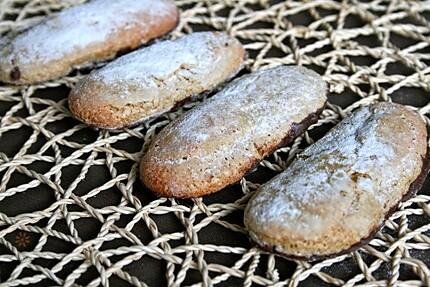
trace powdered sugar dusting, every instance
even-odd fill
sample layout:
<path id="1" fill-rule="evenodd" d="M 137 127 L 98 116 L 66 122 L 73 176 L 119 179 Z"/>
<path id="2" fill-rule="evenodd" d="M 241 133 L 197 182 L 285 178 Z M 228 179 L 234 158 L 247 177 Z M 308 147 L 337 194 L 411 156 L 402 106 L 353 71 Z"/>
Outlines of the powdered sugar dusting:
<path id="1" fill-rule="evenodd" d="M 278 128 L 289 126 L 293 123 L 299 123 L 307 116 L 323 106 L 325 99 L 325 84 L 319 76 L 315 73 L 300 67 L 287 67 L 283 66 L 268 70 L 260 71 L 237 79 L 206 103 L 184 116 L 182 120 L 177 123 L 174 129 L 178 132 L 177 140 L 201 144 L 202 134 L 208 141 L 212 141 L 216 138 L 222 138 L 230 134 L 239 133 L 250 137 L 241 137 L 243 143 L 251 138 L 260 143 L 272 142 L 276 136 L 285 136 L 285 128 L 277 132 Z"/>
<path id="2" fill-rule="evenodd" d="M 370 206 L 362 207 L 360 202 L 368 202 L 377 209 L 376 214 L 380 214 L 382 221 L 384 212 L 397 203 L 421 171 L 422 159 L 426 151 L 426 139 L 419 135 L 418 129 L 411 129 L 414 123 L 406 117 L 401 117 L 406 109 L 395 104 L 384 103 L 369 107 L 365 107 L 359 110 L 352 116 L 343 121 L 323 138 L 307 149 L 294 161 L 288 169 L 263 186 L 247 206 L 247 221 L 252 223 L 252 227 L 262 229 L 253 233 L 264 232 L 272 228 L 279 228 L 290 234 L 296 233 L 309 239 L 318 239 L 331 225 L 340 223 L 346 215 L 357 214 L 353 222 L 345 222 L 349 227 L 359 229 L 364 236 L 374 222 L 369 221 L 370 215 L 359 213 Z M 393 123 L 393 117 L 398 117 L 399 122 Z M 413 119 L 417 121 L 417 115 L 413 115 Z"/>
<path id="3" fill-rule="evenodd" d="M 246 172 L 245 168 L 250 161 L 261 160 L 268 152 L 262 152 L 266 146 L 272 146 L 280 143 L 286 136 L 294 123 L 299 123 L 322 107 L 326 100 L 326 84 L 318 74 L 302 67 L 286 66 L 282 66 L 271 69 L 259 71 L 242 77 L 232 82 L 219 93 L 206 102 L 187 113 L 167 127 L 160 133 L 150 153 L 154 156 L 153 160 L 159 163 L 170 165 L 174 168 L 181 168 L 180 165 L 190 166 L 191 180 L 201 180 L 208 178 L 220 179 L 230 170 L 234 172 Z M 205 168 L 201 170 L 195 166 L 204 166 Z"/>
<path id="4" fill-rule="evenodd" d="M 61 59 L 68 53 L 77 49 L 85 48 L 93 44 L 101 43 L 110 35 L 115 32 L 119 28 L 138 23 L 142 19 L 135 15 L 143 10 L 149 15 L 160 16 L 171 13 L 172 2 L 164 0 L 94 0 L 89 3 L 73 7 L 65 10 L 49 18 L 40 24 L 18 36 L 12 43 L 12 52 L 8 57 L 21 64 L 33 63 L 36 60 L 43 63 L 56 59 Z"/>
<path id="5" fill-rule="evenodd" d="M 224 44 L 239 46 L 239 42 L 223 33 L 205 32 L 189 34 L 174 41 L 168 40 L 159 42 L 128 54 L 111 63 L 90 75 L 90 79 L 98 80 L 107 85 L 115 87 L 119 92 L 115 93 L 108 93 L 100 95 L 104 100 L 112 103 L 125 101 L 129 103 L 147 101 L 160 101 L 165 97 L 172 99 L 173 95 L 181 91 L 185 82 L 187 86 L 201 87 L 205 90 L 210 89 L 213 85 L 218 84 L 220 79 L 235 74 L 240 67 L 234 67 L 234 72 L 224 68 L 227 61 L 230 66 L 233 57 Z M 226 71 L 229 75 L 217 76 Z M 225 49 L 225 53 L 219 53 L 220 49 Z M 187 93 L 186 97 L 191 96 Z"/>

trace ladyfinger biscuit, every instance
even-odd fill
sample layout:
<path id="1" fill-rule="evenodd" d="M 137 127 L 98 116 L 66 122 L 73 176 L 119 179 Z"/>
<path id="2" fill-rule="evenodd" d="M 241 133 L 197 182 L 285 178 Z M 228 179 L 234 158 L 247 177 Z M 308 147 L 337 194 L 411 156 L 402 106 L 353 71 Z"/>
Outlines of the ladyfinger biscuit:
<path id="1" fill-rule="evenodd" d="M 93 61 L 111 58 L 119 51 L 134 49 L 143 44 L 170 31 L 177 25 L 179 17 L 178 9 L 171 0 L 94 0 L 84 4 L 66 9 L 11 39 L 0 51 L 0 81 L 17 84 L 30 84 L 58 78 L 69 73 L 73 67 Z"/>
<path id="2" fill-rule="evenodd" d="M 360 109 L 340 123 L 325 136 L 307 149 L 283 172 L 261 187 L 251 199 L 245 210 L 244 221 L 252 239 L 263 247 L 283 254 L 288 257 L 305 259 L 310 261 L 350 252 L 367 243 L 380 228 L 385 220 L 403 199 L 411 196 L 420 189 L 428 172 L 427 151 L 427 132 L 425 124 L 418 114 L 401 105 L 392 103 L 378 103 Z"/>
<path id="3" fill-rule="evenodd" d="M 306 68 L 294 66 L 282 66 L 246 75 L 230 83 L 219 93 L 174 121 L 160 132 L 141 161 L 140 171 L 141 179 L 147 187 L 159 196 L 185 198 L 196 197 L 212 193 L 238 181 L 265 157 L 281 146 L 289 143 L 305 129 L 316 121 L 326 102 L 327 85 L 318 74 Z"/>
<path id="4" fill-rule="evenodd" d="M 188 35 L 173 41 L 168 40 L 159 42 L 126 55 L 112 62 L 103 68 L 92 73 L 80 82 L 72 91 L 69 98 L 69 107 L 76 118 L 89 125 L 95 127 L 109 129 L 117 129 L 130 126 L 170 110 L 193 96 L 213 89 L 217 86 L 235 75 L 243 67 L 246 52 L 239 41 L 223 33 L 213 32 L 201 32 Z"/>

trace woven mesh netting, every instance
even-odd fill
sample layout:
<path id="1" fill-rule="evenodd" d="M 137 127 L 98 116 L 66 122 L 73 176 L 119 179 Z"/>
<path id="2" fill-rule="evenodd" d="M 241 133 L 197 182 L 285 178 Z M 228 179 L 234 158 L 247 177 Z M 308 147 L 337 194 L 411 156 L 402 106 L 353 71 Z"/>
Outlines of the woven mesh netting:
<path id="1" fill-rule="evenodd" d="M 288 260 L 280 256 L 262 251 L 249 241 L 242 223 L 244 208 L 250 196 L 262 184 L 286 168 L 296 154 L 319 138 L 345 116 L 358 107 L 376 101 L 396 101 L 412 107 L 429 123 L 430 95 L 430 1 L 383 0 L 353 1 L 177 0 L 177 5 L 183 10 L 179 27 L 167 37 L 177 37 L 193 31 L 208 30 L 224 30 L 235 36 L 244 44 L 250 55 L 244 74 L 266 66 L 297 64 L 316 70 L 330 83 L 330 103 L 317 123 L 289 146 L 280 149 L 238 183 L 208 197 L 191 200 L 156 198 L 140 183 L 137 174 L 139 160 L 160 129 L 176 117 L 205 99 L 201 99 L 134 128 L 115 133 L 90 129 L 72 118 L 67 107 L 67 96 L 71 87 L 92 69 L 106 64 L 99 63 L 77 69 L 67 77 L 33 86 L 0 85 L 0 282 L 1 286 L 225 286 L 430 286 L 430 189 L 427 185 L 415 198 L 401 204 L 382 229 L 369 244 L 355 252 L 315 263 Z M 85 1 L 35 0 L 0 0 L 0 35 L 12 34 L 36 24 L 49 14 Z"/>

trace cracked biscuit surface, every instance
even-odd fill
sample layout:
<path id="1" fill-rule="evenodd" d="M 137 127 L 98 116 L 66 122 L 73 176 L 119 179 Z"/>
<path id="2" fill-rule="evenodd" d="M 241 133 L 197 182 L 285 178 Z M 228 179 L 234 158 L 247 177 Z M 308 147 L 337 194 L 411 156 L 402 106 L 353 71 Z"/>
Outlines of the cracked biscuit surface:
<path id="1" fill-rule="evenodd" d="M 290 142 L 316 121 L 326 102 L 327 83 L 316 73 L 303 67 L 295 66 L 280 66 L 249 74 L 235 80 L 207 101 L 181 116 L 161 131 L 142 160 L 140 171 L 141 178 L 147 187 L 160 196 L 186 198 L 201 196 L 215 192 L 238 181 L 246 174 L 251 171 L 256 164 L 279 147 Z"/>
<path id="2" fill-rule="evenodd" d="M 160 41 L 152 45 L 123 56 L 97 71 L 93 72 L 79 83 L 72 91 L 69 97 L 69 106 L 75 117 L 87 124 L 95 127 L 109 129 L 117 129 L 133 125 L 149 118 L 170 110 L 191 97 L 211 90 L 231 78 L 243 67 L 246 56 L 246 52 L 238 40 L 219 32 L 198 32 L 173 40 Z"/>
<path id="3" fill-rule="evenodd" d="M 385 219 L 403 198 L 417 191 L 421 186 L 428 170 L 427 158 L 427 132 L 425 124 L 418 114 L 399 104 L 387 103 L 380 103 L 358 109 L 352 116 L 345 119 L 325 136 L 307 149 L 283 172 L 261 187 L 251 199 L 245 210 L 244 221 L 252 239 L 265 248 L 279 252 L 291 257 L 312 260 L 348 252 L 364 244 L 380 227 Z"/>

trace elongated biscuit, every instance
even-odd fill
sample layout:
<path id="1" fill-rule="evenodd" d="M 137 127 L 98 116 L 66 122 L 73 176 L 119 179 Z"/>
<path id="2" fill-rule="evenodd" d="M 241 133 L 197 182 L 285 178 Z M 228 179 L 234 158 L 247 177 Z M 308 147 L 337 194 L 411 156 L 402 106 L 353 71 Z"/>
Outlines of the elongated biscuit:
<path id="1" fill-rule="evenodd" d="M 256 72 L 242 77 L 230 83 L 226 88 L 206 102 L 177 119 L 161 131 L 142 160 L 140 171 L 141 178 L 147 187 L 160 196 L 186 198 L 200 196 L 215 192 L 238 181 L 266 156 L 282 145 L 289 143 L 311 124 L 316 121 L 326 102 L 327 85 L 317 73 L 302 67 L 292 66 L 282 66 L 275 68 Z"/>
<path id="2" fill-rule="evenodd" d="M 427 132 L 425 124 L 418 114 L 398 104 L 388 103 L 381 103 L 362 108 L 344 120 L 324 137 L 308 148 L 284 171 L 259 189 L 249 202 L 245 210 L 244 221 L 252 239 L 264 247 L 284 254 L 290 257 L 314 260 L 351 251 L 368 242 L 379 229 L 401 200 L 412 195 L 421 187 L 428 172 L 427 151 Z"/>
<path id="3" fill-rule="evenodd" d="M 118 51 L 133 49 L 172 30 L 178 23 L 179 13 L 177 8 L 171 0 L 94 0 L 88 3 L 64 10 L 17 36 L 0 50 L 0 81 L 18 84 L 29 84 L 52 79 L 65 75 L 75 66 L 92 61 L 105 59 L 113 57 Z"/>
<path id="4" fill-rule="evenodd" d="M 101 69 L 92 73 L 78 85 L 71 93 L 69 99 L 69 107 L 76 118 L 91 126 L 109 129 L 117 129 L 132 125 L 159 114 L 168 111 L 193 96 L 213 89 L 217 86 L 235 75 L 243 66 L 246 53 L 239 41 L 223 33 L 213 32 L 202 32 L 191 34 L 176 40 L 159 42 L 119 58 Z"/>

